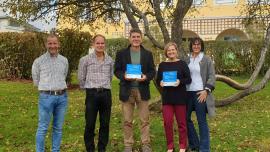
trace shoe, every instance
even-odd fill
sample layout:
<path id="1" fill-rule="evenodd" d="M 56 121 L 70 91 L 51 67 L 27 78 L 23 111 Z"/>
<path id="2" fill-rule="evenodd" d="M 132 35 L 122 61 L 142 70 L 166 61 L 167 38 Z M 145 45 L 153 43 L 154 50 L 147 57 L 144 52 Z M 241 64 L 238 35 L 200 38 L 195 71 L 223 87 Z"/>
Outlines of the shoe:
<path id="1" fill-rule="evenodd" d="M 179 152 L 186 152 L 186 149 L 180 149 Z"/>
<path id="2" fill-rule="evenodd" d="M 128 146 L 125 146 L 124 151 L 122 152 L 132 152 L 132 147 Z"/>
<path id="3" fill-rule="evenodd" d="M 142 152 L 152 152 L 152 150 L 150 146 L 151 145 L 143 145 L 142 148 Z"/>
<path id="4" fill-rule="evenodd" d="M 168 149 L 167 152 L 174 152 L 174 149 Z"/>
<path id="5" fill-rule="evenodd" d="M 187 152 L 199 152 L 199 148 L 188 148 Z"/>

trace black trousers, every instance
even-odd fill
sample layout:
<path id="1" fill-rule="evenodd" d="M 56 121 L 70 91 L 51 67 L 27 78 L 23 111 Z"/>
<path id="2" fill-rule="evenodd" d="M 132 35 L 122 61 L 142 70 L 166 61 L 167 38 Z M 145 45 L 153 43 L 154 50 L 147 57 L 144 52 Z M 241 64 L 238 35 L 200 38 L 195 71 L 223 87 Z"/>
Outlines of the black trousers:
<path id="1" fill-rule="evenodd" d="M 85 103 L 86 107 L 85 112 L 85 122 L 86 122 L 84 135 L 84 139 L 85 145 L 87 152 L 94 152 L 95 150 L 94 138 L 95 134 L 95 127 L 97 116 L 98 112 L 99 114 L 100 126 L 99 130 L 98 147 L 98 151 L 101 152 L 105 151 L 108 143 L 109 137 L 109 127 L 111 111 L 112 100 L 111 96 L 111 92 L 109 89 L 98 91 L 94 89 L 86 89 L 86 98 Z"/>

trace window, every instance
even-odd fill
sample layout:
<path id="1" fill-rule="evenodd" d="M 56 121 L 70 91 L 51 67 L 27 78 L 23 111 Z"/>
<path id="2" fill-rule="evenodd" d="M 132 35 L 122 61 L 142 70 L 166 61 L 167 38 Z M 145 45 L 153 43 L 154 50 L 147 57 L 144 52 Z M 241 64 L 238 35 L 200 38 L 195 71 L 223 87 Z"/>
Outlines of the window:
<path id="1" fill-rule="evenodd" d="M 218 4 L 232 4 L 236 3 L 236 0 L 215 0 L 215 3 Z"/>
<path id="2" fill-rule="evenodd" d="M 193 5 L 198 6 L 200 6 L 204 4 L 205 0 L 193 0 Z"/>
<path id="3" fill-rule="evenodd" d="M 239 41 L 240 40 L 239 36 L 227 35 L 229 36 L 224 36 L 224 40 L 227 41 Z"/>

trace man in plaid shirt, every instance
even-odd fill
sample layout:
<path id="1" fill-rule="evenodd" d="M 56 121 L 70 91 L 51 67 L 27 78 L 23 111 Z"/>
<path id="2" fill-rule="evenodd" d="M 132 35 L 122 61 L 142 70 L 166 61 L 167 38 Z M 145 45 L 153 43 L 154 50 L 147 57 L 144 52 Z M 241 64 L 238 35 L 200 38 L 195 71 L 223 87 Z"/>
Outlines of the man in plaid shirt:
<path id="1" fill-rule="evenodd" d="M 85 103 L 86 107 L 85 114 L 85 123 L 86 121 L 84 137 L 85 145 L 87 152 L 94 152 L 95 150 L 94 140 L 95 132 L 95 127 L 97 115 L 99 112 L 99 117 L 100 123 L 98 144 L 97 146 L 99 152 L 105 152 L 109 137 L 109 124 L 110 120 L 112 99 L 111 98 L 111 83 L 113 75 L 113 66 L 114 62 L 113 62 L 112 58 L 105 53 L 105 37 L 102 35 L 96 35 L 93 39 L 93 45 L 94 51 L 91 53 L 81 58 L 79 63 L 78 76 L 80 87 L 86 91 L 86 96 Z"/>

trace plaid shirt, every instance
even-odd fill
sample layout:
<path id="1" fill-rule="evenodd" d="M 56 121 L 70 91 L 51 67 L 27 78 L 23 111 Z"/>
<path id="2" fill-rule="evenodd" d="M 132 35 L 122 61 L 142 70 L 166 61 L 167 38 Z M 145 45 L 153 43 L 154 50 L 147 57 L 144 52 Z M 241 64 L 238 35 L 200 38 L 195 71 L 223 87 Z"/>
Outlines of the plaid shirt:
<path id="1" fill-rule="evenodd" d="M 68 60 L 63 56 L 59 54 L 55 57 L 53 57 L 48 53 L 50 52 L 46 52 L 46 53 L 37 58 L 33 63 L 32 68 L 32 75 L 33 81 L 35 86 L 38 86 L 38 90 L 62 90 L 66 88 L 67 88 L 66 82 L 66 78 L 68 71 Z"/>
<path id="2" fill-rule="evenodd" d="M 85 56 L 80 59 L 78 71 L 78 77 L 81 89 L 82 88 L 102 88 L 111 89 L 111 83 L 113 75 L 113 67 L 114 63 L 111 57 L 109 56 L 105 53 L 104 61 L 102 62 L 98 61 L 96 54 L 94 52 L 87 55 Z"/>

